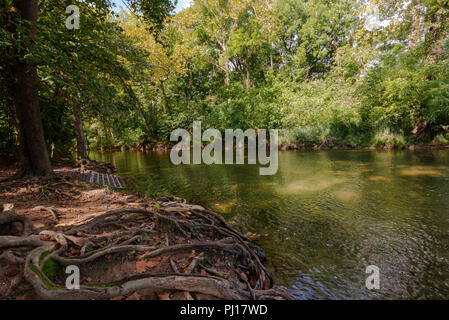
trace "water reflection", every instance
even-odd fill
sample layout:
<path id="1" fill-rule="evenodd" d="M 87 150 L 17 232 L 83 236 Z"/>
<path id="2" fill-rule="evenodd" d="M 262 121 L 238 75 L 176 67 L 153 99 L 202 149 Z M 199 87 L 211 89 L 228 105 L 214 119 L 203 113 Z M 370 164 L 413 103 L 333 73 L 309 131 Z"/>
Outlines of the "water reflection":
<path id="1" fill-rule="evenodd" d="M 312 298 L 449 298 L 449 151 L 324 151 L 320 152 L 284 152 L 279 154 L 279 172 L 273 176 L 260 176 L 257 165 L 194 165 L 174 166 L 170 162 L 168 153 L 90 153 L 93 159 L 113 162 L 128 183 L 148 194 L 173 194 L 186 198 L 191 202 L 204 205 L 224 214 L 227 219 L 243 230 L 266 235 L 259 243 L 266 251 L 270 258 L 268 266 L 280 284 L 287 286 L 294 295 L 301 299 Z M 365 267 L 372 264 L 379 266 L 381 273 L 381 290 L 371 292 L 365 288 Z"/>

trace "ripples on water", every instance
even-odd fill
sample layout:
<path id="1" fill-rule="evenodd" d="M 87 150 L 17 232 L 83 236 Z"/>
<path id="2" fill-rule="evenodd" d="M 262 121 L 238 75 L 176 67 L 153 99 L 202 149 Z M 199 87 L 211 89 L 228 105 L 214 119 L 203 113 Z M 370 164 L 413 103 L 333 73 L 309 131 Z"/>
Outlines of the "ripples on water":
<path id="1" fill-rule="evenodd" d="M 279 153 L 279 172 L 273 176 L 260 176 L 257 165 L 191 165 L 175 166 L 170 163 L 169 153 L 90 153 L 93 159 L 112 162 L 123 177 L 148 194 L 174 194 L 222 213 L 227 219 L 243 230 L 265 235 L 259 242 L 270 258 L 268 265 L 279 285 L 285 285 L 298 299 L 346 299 L 408 298 L 412 299 L 449 298 L 449 151 L 340 151 Z M 365 287 L 365 267 L 376 264 L 380 269 L 380 290 L 369 291 Z"/>

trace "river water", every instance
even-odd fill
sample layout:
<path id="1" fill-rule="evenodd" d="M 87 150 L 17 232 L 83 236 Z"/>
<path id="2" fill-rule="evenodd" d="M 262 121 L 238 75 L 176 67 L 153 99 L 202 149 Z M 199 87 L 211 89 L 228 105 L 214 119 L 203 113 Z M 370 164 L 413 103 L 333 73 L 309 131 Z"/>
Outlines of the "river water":
<path id="1" fill-rule="evenodd" d="M 297 299 L 414 299 L 449 298 L 449 151 L 379 151 L 297 151 L 279 152 L 279 171 L 274 176 L 260 176 L 258 165 L 172 165 L 168 153 L 114 152 L 90 152 L 91 159 L 111 162 L 117 167 L 118 173 L 132 187 L 151 195 L 174 195 L 188 199 L 189 203 L 200 204 L 220 213 L 241 231 L 249 231 L 264 237 L 256 242 L 264 249 L 269 257 L 267 265 L 278 285 L 285 285 Z M 376 265 L 380 272 L 380 289 L 368 290 L 365 285 L 367 276 L 366 267 Z"/>

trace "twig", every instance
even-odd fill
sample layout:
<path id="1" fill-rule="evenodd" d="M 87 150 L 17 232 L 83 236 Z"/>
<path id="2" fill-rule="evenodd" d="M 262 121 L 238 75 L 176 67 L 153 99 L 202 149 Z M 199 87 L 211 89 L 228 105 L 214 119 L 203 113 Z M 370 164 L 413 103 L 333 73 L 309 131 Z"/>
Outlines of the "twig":
<path id="1" fill-rule="evenodd" d="M 217 276 L 225 279 L 229 279 L 229 275 L 225 274 L 226 273 L 219 272 L 213 269 L 205 267 L 204 265 L 200 264 L 198 265 L 205 270 L 207 272 L 215 276 Z"/>
<path id="2" fill-rule="evenodd" d="M 170 260 L 170 264 L 172 268 L 175 273 L 179 273 L 179 271 L 172 257 L 171 259 L 170 257 L 169 262 Z"/>
<path id="3" fill-rule="evenodd" d="M 185 272 L 187 274 L 191 274 L 195 268 L 199 261 L 204 259 L 204 253 L 202 252 L 197 256 L 195 257 L 187 268 Z"/>

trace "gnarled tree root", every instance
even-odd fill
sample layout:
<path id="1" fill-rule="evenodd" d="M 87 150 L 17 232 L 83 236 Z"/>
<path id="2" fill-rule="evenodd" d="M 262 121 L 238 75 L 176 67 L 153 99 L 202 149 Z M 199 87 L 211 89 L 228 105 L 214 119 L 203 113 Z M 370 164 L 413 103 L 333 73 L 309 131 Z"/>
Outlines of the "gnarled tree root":
<path id="1" fill-rule="evenodd" d="M 284 288 L 272 287 L 271 277 L 259 259 L 262 257 L 246 237 L 240 234 L 228 224 L 222 217 L 199 206 L 188 206 L 185 201 L 165 204 L 165 208 L 157 212 L 141 209 L 128 208 L 107 212 L 94 218 L 88 222 L 65 232 L 43 231 L 35 230 L 29 220 L 25 217 L 15 215 L 11 210 L 0 214 L 0 224 L 21 221 L 24 226 L 24 233 L 22 237 L 0 236 L 0 248 L 18 247 L 31 248 L 25 258 L 24 276 L 42 299 L 107 299 L 118 296 L 128 296 L 140 290 L 157 293 L 169 291 L 182 291 L 205 294 L 222 299 L 293 299 Z M 189 252 L 193 250 L 201 252 L 193 260 L 184 273 L 180 273 L 174 262 L 170 258 L 171 268 L 177 273 L 169 274 L 136 274 L 109 284 L 81 285 L 79 289 L 70 290 L 63 285 L 54 283 L 43 271 L 44 265 L 50 258 L 62 265 L 79 265 L 92 263 L 100 259 L 114 254 L 139 253 L 138 260 Z M 258 278 L 252 286 L 246 278 L 240 281 L 226 277 L 198 263 L 206 252 L 224 252 L 240 260 Z M 217 240 L 175 244 L 171 245 L 167 235 L 165 239 L 165 246 L 161 247 L 159 242 L 148 245 L 142 242 L 152 242 L 144 235 L 153 232 L 154 224 L 163 221 L 171 223 L 183 234 L 190 237 L 192 228 L 204 229 L 215 234 Z M 1 257 L 19 264 L 23 259 L 6 252 Z M 129 215 L 136 215 L 144 222 L 138 227 L 130 227 L 130 222 L 136 218 Z M 67 256 L 69 246 L 79 248 L 79 256 Z M 206 274 L 196 274 L 192 273 L 195 268 L 205 269 Z M 116 232 L 105 235 L 103 229 L 112 227 Z M 265 289 L 265 278 L 270 279 L 269 289 Z M 186 220 L 186 213 L 191 219 Z"/>
<path id="2" fill-rule="evenodd" d="M 10 224 L 15 222 L 19 222 L 22 223 L 23 227 L 22 234 L 24 235 L 28 235 L 32 234 L 35 230 L 31 221 L 28 217 L 20 215 L 15 214 L 14 211 L 14 206 L 11 204 L 4 204 L 4 209 L 2 213 L 0 213 L 0 225 L 5 225 Z"/>

